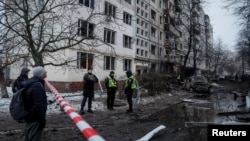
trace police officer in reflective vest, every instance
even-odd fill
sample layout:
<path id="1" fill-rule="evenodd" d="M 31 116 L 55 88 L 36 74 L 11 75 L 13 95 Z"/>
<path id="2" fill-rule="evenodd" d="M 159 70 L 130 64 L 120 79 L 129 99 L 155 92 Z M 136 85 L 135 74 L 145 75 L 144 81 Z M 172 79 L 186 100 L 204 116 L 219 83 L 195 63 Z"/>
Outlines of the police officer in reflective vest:
<path id="1" fill-rule="evenodd" d="M 131 71 L 129 69 L 126 73 L 126 74 L 128 78 L 125 83 L 125 92 L 127 99 L 127 103 L 128 101 L 129 109 L 125 112 L 129 113 L 132 113 L 133 111 L 133 107 L 132 98 L 134 90 L 137 88 L 136 81 L 135 77 L 133 76 Z"/>
<path id="2" fill-rule="evenodd" d="M 115 75 L 114 71 L 111 71 L 109 75 L 105 80 L 105 85 L 107 89 L 107 108 L 110 110 L 114 110 L 114 104 L 115 96 L 117 89 L 117 81 L 114 77 L 114 73 Z"/>

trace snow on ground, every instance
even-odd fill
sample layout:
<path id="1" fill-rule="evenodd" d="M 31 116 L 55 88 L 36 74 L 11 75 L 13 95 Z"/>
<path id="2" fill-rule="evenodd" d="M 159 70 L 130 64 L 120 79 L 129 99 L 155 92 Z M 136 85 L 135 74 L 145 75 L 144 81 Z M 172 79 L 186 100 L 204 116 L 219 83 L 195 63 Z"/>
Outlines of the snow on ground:
<path id="1" fill-rule="evenodd" d="M 82 97 L 82 92 L 77 92 L 73 93 L 59 93 L 64 99 L 65 101 L 69 103 L 69 104 L 74 110 L 79 111 L 81 103 L 83 96 Z M 60 106 L 56 100 L 54 96 L 55 95 L 50 92 L 46 92 L 49 105 L 48 103 L 48 108 L 47 113 L 49 114 L 53 113 L 57 113 L 62 112 L 60 108 Z M 0 113 L 5 113 L 9 112 L 9 105 L 13 94 L 11 88 L 12 87 L 7 87 L 8 95 L 9 93 L 9 98 L 1 98 L 0 96 Z M 105 106 L 103 101 L 94 101 L 93 100 L 92 105 L 93 110 L 104 110 Z M 101 94 L 95 94 L 95 98 L 102 97 L 104 98 L 107 95 Z M 87 102 L 86 104 L 85 108 L 87 106 Z"/>

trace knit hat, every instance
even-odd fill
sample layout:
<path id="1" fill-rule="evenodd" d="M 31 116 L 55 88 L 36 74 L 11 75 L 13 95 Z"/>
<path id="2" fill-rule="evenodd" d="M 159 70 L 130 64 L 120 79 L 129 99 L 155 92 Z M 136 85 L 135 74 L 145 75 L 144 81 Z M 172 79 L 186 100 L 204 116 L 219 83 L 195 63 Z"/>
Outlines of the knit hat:
<path id="1" fill-rule="evenodd" d="M 110 74 L 115 74 L 114 71 L 111 71 Z"/>
<path id="2" fill-rule="evenodd" d="M 42 75 L 46 73 L 46 71 L 43 67 L 39 66 L 35 67 L 33 69 L 33 75 L 40 78 Z"/>

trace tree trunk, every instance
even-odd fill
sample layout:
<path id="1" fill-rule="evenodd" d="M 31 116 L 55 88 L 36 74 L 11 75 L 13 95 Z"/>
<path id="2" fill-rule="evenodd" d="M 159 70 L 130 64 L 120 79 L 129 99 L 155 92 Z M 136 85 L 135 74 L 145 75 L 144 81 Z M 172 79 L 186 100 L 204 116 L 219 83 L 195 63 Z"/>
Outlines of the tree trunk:
<path id="1" fill-rule="evenodd" d="M 0 82 L 1 96 L 3 98 L 9 98 L 9 97 L 6 86 L 6 82 L 5 82 L 3 70 L 0 69 Z"/>

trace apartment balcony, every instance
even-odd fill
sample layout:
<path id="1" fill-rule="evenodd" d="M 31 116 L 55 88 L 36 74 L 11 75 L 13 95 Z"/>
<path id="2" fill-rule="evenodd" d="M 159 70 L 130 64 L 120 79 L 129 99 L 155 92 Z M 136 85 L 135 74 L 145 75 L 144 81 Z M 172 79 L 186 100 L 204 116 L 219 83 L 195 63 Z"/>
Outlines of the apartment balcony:
<path id="1" fill-rule="evenodd" d="M 166 16 L 171 17 L 175 17 L 175 14 L 173 12 L 172 13 L 170 9 L 164 9 L 163 12 L 164 16 L 168 17 Z"/>
<path id="2" fill-rule="evenodd" d="M 169 40 L 165 40 L 164 42 L 164 46 L 168 47 L 169 49 L 171 46 L 171 42 Z"/>
<path id="3" fill-rule="evenodd" d="M 177 37 L 180 37 L 180 32 L 171 24 L 168 23 L 164 24 L 164 31 L 169 33 Z"/>
<path id="4" fill-rule="evenodd" d="M 168 55 L 164 55 L 164 57 L 165 61 L 171 62 L 170 61 L 170 56 Z"/>

